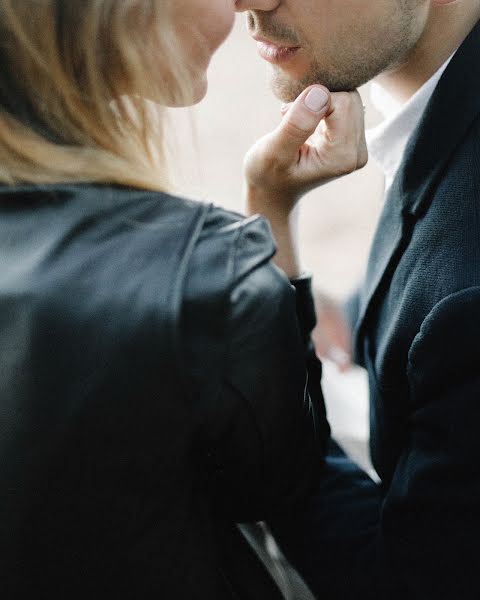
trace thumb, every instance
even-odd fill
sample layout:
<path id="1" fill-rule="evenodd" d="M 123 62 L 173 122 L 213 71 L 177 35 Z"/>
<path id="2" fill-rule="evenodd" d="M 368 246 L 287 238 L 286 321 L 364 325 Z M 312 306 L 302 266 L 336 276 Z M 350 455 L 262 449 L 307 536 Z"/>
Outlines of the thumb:
<path id="1" fill-rule="evenodd" d="M 330 93 L 324 86 L 314 85 L 304 90 L 290 106 L 278 128 L 275 133 L 274 151 L 280 159 L 288 162 L 297 158 L 299 150 L 315 131 L 321 121 L 328 113 L 330 106 Z"/>

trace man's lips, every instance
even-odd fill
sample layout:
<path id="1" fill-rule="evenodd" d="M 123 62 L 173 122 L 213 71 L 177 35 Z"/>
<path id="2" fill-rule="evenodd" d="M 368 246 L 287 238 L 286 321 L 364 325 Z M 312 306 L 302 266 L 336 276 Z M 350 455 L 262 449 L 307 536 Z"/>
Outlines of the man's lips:
<path id="1" fill-rule="evenodd" d="M 273 64 L 277 64 L 286 62 L 293 58 L 300 48 L 299 46 L 287 46 L 282 43 L 275 42 L 255 36 L 252 37 L 257 41 L 257 49 L 260 56 L 265 60 Z"/>

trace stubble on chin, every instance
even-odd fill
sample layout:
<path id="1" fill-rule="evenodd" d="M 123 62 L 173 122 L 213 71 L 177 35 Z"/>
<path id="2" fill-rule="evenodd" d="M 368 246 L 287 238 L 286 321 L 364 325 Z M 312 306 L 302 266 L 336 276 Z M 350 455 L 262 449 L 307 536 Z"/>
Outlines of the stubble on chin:
<path id="1" fill-rule="evenodd" d="M 283 102 L 287 103 L 295 100 L 304 88 L 301 82 L 289 77 L 278 70 L 274 70 L 272 76 L 270 84 L 274 95 Z"/>
<path id="2" fill-rule="evenodd" d="M 319 66 L 321 65 L 314 64 L 310 68 L 307 74 L 301 79 L 296 79 L 290 76 L 280 68 L 274 66 L 271 81 L 271 87 L 273 92 L 278 98 L 284 102 L 292 102 L 307 87 L 311 85 L 318 84 L 323 85 L 332 92 L 352 91 L 364 84 L 377 74 L 376 66 L 369 65 L 371 68 L 342 69 L 327 71 Z"/>

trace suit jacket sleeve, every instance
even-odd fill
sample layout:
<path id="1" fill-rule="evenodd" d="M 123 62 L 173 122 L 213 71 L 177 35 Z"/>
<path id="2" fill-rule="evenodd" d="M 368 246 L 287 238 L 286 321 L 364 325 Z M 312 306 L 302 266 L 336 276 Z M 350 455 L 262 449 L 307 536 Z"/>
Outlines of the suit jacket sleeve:
<path id="1" fill-rule="evenodd" d="M 480 580 L 478 572 L 480 517 L 480 355 L 478 348 L 480 337 L 480 288 L 476 287 L 454 294 L 437 305 L 426 319 L 410 350 L 409 357 L 409 378 L 414 409 L 411 424 L 411 434 L 385 500 L 381 521 L 382 546 L 389 570 L 388 580 L 400 591 L 399 597 L 415 599 L 480 598 Z"/>

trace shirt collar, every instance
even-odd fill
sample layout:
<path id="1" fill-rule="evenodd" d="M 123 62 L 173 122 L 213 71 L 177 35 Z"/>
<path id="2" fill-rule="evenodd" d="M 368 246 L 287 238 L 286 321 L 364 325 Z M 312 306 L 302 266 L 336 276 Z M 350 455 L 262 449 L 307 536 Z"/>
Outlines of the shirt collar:
<path id="1" fill-rule="evenodd" d="M 404 104 L 398 101 L 374 81 L 371 86 L 371 100 L 376 109 L 384 116 L 385 120 L 377 126 L 367 131 L 367 141 L 370 157 L 379 164 L 385 175 L 387 191 L 390 186 L 402 161 L 404 152 L 411 136 L 419 124 L 424 112 L 435 89 L 440 79 L 454 55 L 453 53 L 449 58 L 431 78 Z"/>

